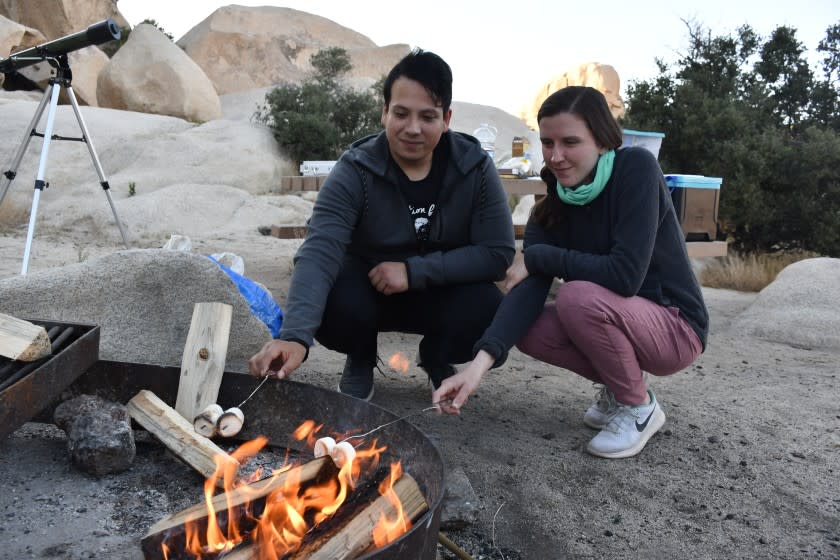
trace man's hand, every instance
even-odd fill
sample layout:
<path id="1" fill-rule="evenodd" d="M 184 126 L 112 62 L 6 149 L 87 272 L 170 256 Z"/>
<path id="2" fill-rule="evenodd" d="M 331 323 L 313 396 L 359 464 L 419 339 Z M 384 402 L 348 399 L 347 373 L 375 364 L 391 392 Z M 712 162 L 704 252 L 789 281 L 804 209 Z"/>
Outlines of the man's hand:
<path id="1" fill-rule="evenodd" d="M 368 276 L 372 286 L 381 293 L 388 295 L 407 291 L 409 286 L 406 265 L 401 262 L 382 262 L 370 270 Z"/>
<path id="2" fill-rule="evenodd" d="M 273 375 L 280 379 L 288 377 L 293 371 L 299 367 L 306 355 L 306 347 L 298 342 L 281 340 L 273 340 L 266 343 L 259 352 L 248 361 L 249 371 L 252 375 L 261 376 L 269 376 Z"/>
<path id="3" fill-rule="evenodd" d="M 529 273 L 525 265 L 523 254 L 517 254 L 512 265 L 507 269 L 504 287 L 506 292 L 509 291 L 529 276 Z"/>

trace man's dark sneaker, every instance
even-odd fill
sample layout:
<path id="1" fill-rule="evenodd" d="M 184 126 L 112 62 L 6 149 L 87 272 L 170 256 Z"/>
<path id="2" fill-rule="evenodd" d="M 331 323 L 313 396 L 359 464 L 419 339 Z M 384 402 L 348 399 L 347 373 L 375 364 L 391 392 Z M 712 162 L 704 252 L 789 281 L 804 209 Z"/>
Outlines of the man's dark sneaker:
<path id="1" fill-rule="evenodd" d="M 421 363 L 419 365 L 428 375 L 435 389 L 439 388 L 443 380 L 457 373 L 457 369 L 453 366 L 449 364 L 446 364 L 438 366 L 427 366 Z"/>
<path id="2" fill-rule="evenodd" d="M 374 394 L 374 375 L 373 371 L 375 364 L 375 360 L 371 360 L 354 358 L 348 355 L 346 360 L 341 379 L 339 383 L 338 390 L 340 393 L 355 397 L 366 401 L 370 401 Z"/>

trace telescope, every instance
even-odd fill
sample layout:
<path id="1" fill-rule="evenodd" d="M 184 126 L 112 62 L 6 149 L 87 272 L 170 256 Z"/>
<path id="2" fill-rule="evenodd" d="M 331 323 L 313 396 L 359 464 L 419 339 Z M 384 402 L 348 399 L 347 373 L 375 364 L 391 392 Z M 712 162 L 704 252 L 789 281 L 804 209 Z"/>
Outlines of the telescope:
<path id="1" fill-rule="evenodd" d="M 0 59 L 0 73 L 9 74 L 26 67 L 47 60 L 57 58 L 70 52 L 90 46 L 97 45 L 113 40 L 119 40 L 121 36 L 120 28 L 114 20 L 110 18 L 91 25 L 87 29 L 11 54 L 6 59 Z"/>

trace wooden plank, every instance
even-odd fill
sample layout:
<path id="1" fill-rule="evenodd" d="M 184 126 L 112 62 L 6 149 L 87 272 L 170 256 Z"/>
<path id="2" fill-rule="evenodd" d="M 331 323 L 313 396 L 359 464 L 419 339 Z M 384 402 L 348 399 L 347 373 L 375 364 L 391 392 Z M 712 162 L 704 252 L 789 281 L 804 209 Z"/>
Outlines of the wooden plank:
<path id="1" fill-rule="evenodd" d="M 546 192 L 546 185 L 542 180 L 520 179 L 512 179 L 502 178 L 502 184 L 506 193 L 510 195 L 526 195 L 530 194 L 539 195 L 544 195 Z"/>
<path id="2" fill-rule="evenodd" d="M 195 303 L 190 327 L 182 358 L 181 371 L 175 409 L 187 420 L 191 423 L 207 406 L 216 402 L 221 381 L 224 372 L 232 317 L 232 305 L 216 302 Z"/>
<path id="3" fill-rule="evenodd" d="M 281 239 L 303 239 L 306 235 L 306 226 L 283 226 L 271 225 L 271 235 Z"/>
<path id="4" fill-rule="evenodd" d="M 727 255 L 728 251 L 727 242 L 723 241 L 714 241 L 710 242 L 686 242 L 688 253 L 689 258 L 717 257 L 723 257 Z"/>
<path id="5" fill-rule="evenodd" d="M 51 354 L 51 343 L 45 328 L 22 319 L 0 313 L 0 355 L 16 360 L 27 362 L 34 361 Z"/>
<path id="6" fill-rule="evenodd" d="M 213 475 L 217 469 L 216 458 L 238 469 L 238 462 L 210 440 L 196 433 L 191 422 L 189 422 L 174 409 L 170 407 L 149 390 L 142 390 L 126 404 L 130 416 L 174 453 L 206 478 Z"/>

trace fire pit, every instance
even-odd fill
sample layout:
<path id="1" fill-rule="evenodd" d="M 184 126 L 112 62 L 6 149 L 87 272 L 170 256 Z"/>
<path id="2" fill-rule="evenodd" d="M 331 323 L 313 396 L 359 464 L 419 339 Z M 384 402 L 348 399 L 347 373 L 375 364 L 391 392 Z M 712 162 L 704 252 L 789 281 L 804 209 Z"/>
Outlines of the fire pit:
<path id="1" fill-rule="evenodd" d="M 52 355 L 33 362 L 19 362 L 0 357 L 0 440 L 35 416 L 57 398 L 62 391 L 98 360 L 99 344 L 99 326 L 48 321 L 33 320 L 29 322 L 45 327 L 48 333 L 52 348 Z"/>
<path id="2" fill-rule="evenodd" d="M 290 381 L 269 380 L 245 406 L 245 428 L 236 439 L 251 440 L 261 435 L 267 437 L 270 445 L 283 447 L 298 452 L 312 452 L 290 436 L 303 421 L 312 420 L 337 432 L 358 433 L 398 420 L 397 416 L 377 406 L 314 386 Z M 385 456 L 400 460 L 404 471 L 415 480 L 429 508 L 406 533 L 393 542 L 366 555 L 364 559 L 434 559 L 442 505 L 444 477 L 443 463 L 437 450 L 424 434 L 405 420 L 400 420 L 377 432 L 377 437 L 388 446 Z M 94 394 L 110 400 L 125 403 L 143 389 L 151 391 L 167 403 L 175 403 L 180 372 L 177 368 L 117 362 L 99 361 L 69 387 L 69 394 Z M 246 398 L 256 386 L 258 380 L 245 374 L 226 372 L 223 378 L 218 400 L 223 408 L 235 406 Z"/>

